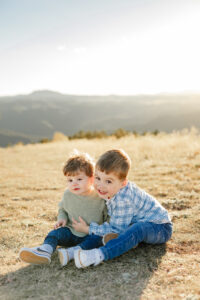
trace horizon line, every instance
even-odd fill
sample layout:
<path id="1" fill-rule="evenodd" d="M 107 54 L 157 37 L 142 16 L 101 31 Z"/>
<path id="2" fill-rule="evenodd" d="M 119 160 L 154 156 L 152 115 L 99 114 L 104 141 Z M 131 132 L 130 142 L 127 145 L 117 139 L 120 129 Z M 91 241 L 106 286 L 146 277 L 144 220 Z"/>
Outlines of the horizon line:
<path id="1" fill-rule="evenodd" d="M 34 90 L 30 92 L 25 93 L 9 94 L 0 94 L 0 98 L 7 97 L 11 97 L 26 96 L 31 95 L 37 93 L 42 93 L 46 92 L 55 93 L 65 96 L 74 96 L 93 97 L 107 97 L 114 96 L 119 97 L 123 96 L 127 97 L 136 96 L 150 96 L 169 95 L 181 95 L 183 94 L 188 95 L 200 94 L 200 91 L 188 90 L 176 92 L 166 92 L 166 91 L 154 93 L 140 93 L 126 94 L 116 93 L 118 94 L 113 93 L 105 94 L 80 94 L 72 93 L 74 94 L 68 93 L 64 93 L 59 91 L 46 89 L 37 89 L 39 90 Z"/>

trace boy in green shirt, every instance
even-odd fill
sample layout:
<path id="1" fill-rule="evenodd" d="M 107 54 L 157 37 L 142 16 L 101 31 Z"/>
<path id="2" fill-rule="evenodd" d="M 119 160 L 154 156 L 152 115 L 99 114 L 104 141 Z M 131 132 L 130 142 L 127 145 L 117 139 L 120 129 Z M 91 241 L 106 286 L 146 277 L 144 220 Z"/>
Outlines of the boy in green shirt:
<path id="1" fill-rule="evenodd" d="M 98 196 L 93 187 L 94 171 L 94 165 L 91 157 L 87 154 L 76 154 L 69 158 L 64 167 L 63 172 L 67 179 L 67 184 L 68 188 L 64 193 L 62 200 L 59 204 L 58 220 L 51 232 L 49 232 L 42 245 L 31 248 L 22 248 L 19 253 L 20 259 L 28 263 L 41 264 L 46 264 L 51 262 L 51 256 L 58 246 L 71 247 L 67 249 L 58 249 L 58 253 L 61 265 L 65 265 L 74 258 L 74 251 L 80 248 L 85 249 L 92 249 L 97 245 L 102 246 L 102 237 L 93 235 L 92 237 L 84 233 L 77 232 L 72 226 L 73 221 L 78 219 L 80 214 L 88 225 L 92 222 L 103 223 L 107 217 L 105 201 Z"/>

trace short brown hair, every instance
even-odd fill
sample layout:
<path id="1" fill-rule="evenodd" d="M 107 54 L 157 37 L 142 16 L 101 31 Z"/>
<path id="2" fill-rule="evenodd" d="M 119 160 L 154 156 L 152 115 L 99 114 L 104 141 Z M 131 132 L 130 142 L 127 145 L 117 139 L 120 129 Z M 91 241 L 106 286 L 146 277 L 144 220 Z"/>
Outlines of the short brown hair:
<path id="1" fill-rule="evenodd" d="M 131 161 L 129 157 L 125 151 L 121 149 L 118 150 L 116 149 L 112 150 L 110 150 L 101 155 L 96 164 L 96 168 L 100 170 L 102 172 L 104 172 L 108 174 L 112 172 L 116 174 L 117 177 L 121 180 L 123 180 L 127 177 L 129 169 L 130 169 Z"/>
<path id="2" fill-rule="evenodd" d="M 94 173 L 94 164 L 93 160 L 90 156 L 90 155 L 86 153 L 82 153 L 77 151 L 74 151 L 70 157 L 66 162 L 63 168 L 63 172 L 65 176 L 75 176 L 79 171 L 83 172 L 89 177 L 93 177 Z"/>

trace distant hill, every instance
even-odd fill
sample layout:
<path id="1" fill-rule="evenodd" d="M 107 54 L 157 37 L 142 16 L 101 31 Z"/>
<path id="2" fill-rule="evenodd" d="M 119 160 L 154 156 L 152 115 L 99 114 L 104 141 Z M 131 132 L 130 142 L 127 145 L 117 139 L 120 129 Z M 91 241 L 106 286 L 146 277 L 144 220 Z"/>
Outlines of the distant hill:
<path id="1" fill-rule="evenodd" d="M 37 141 L 46 137 L 51 139 L 55 131 L 59 131 L 67 135 L 71 135 L 81 130 L 104 130 L 110 133 L 119 128 L 123 128 L 127 130 L 140 132 L 157 130 L 169 132 L 193 126 L 200 128 L 200 94 L 170 94 L 150 96 L 145 95 L 133 96 L 118 96 L 114 95 L 106 96 L 88 96 L 66 95 L 51 91 L 37 91 L 27 95 L 20 95 L 9 97 L 0 97 L 0 146 L 4 146 L 21 141 L 25 143 Z"/>
<path id="2" fill-rule="evenodd" d="M 12 134 L 8 133 L 6 135 L 6 133 L 4 134 L 0 133 L 0 145 L 1 147 L 5 147 L 11 145 L 21 142 L 24 144 L 30 143 L 34 140 L 33 139 L 24 137 L 23 135 L 19 135 L 16 133 Z"/>

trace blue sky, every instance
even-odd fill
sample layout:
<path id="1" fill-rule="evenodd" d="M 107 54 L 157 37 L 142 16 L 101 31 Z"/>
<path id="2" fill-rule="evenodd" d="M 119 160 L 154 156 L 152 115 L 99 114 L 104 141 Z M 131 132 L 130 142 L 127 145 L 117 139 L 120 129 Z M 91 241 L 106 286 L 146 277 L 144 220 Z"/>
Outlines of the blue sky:
<path id="1" fill-rule="evenodd" d="M 200 50 L 199 34 L 200 28 L 200 0 L 194 0 L 70 0 L 0 0 L 0 95 L 8 95 L 29 93 L 36 90 L 46 89 L 71 94 L 147 94 L 189 91 L 200 92 L 199 76 L 200 64 L 199 54 Z"/>

